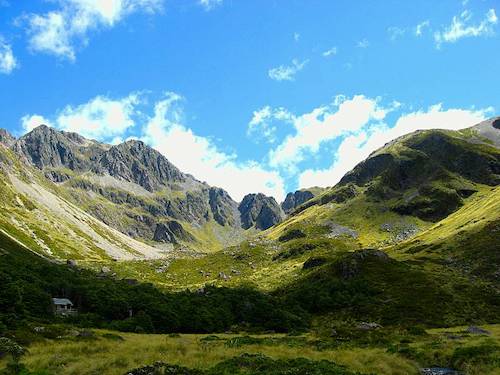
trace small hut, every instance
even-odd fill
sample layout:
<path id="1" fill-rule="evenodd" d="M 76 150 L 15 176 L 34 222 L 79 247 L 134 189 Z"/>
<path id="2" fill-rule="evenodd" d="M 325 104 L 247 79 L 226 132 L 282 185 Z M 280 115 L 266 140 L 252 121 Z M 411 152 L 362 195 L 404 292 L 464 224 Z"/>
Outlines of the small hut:
<path id="1" fill-rule="evenodd" d="M 56 315 L 64 316 L 73 315 L 77 313 L 77 310 L 73 308 L 73 304 L 69 299 L 65 298 L 52 298 L 53 308 Z"/>

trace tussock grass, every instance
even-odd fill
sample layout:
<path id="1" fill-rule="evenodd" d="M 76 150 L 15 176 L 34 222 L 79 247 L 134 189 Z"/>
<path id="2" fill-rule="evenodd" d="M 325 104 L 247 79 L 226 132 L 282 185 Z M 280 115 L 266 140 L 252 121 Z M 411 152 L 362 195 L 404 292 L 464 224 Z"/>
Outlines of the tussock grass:
<path id="1" fill-rule="evenodd" d="M 201 339 L 207 335 L 182 335 L 178 338 L 165 335 L 120 334 L 125 339 L 121 342 L 100 337 L 97 341 L 81 341 L 61 340 L 36 343 L 29 348 L 29 354 L 23 361 L 30 370 L 48 370 L 55 375 L 78 374 L 84 375 L 99 374 L 122 375 L 128 370 L 159 361 L 194 368 L 208 368 L 222 361 L 244 353 L 262 353 L 274 359 L 286 359 L 302 357 L 314 360 L 326 359 L 347 367 L 352 370 L 367 373 L 401 375 L 418 373 L 415 363 L 398 355 L 389 353 L 383 348 L 349 348 L 320 351 L 310 347 L 295 347 L 276 345 L 251 345 L 239 347 L 227 347 L 222 340 L 205 342 Z M 235 335 L 217 335 L 222 339 L 229 339 Z M 99 331 L 100 336 L 107 332 Z M 263 335 L 253 337 L 270 337 Z M 272 337 L 283 337 L 278 334 Z"/>

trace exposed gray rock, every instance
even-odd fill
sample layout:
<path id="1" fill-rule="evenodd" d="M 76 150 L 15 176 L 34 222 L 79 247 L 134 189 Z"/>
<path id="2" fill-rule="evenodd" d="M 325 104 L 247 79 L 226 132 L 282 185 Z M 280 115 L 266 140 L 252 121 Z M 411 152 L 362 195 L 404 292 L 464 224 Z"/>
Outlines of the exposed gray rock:
<path id="1" fill-rule="evenodd" d="M 177 244 L 182 241 L 193 241 L 194 239 L 190 233 L 186 231 L 180 223 L 174 220 L 166 222 L 157 224 L 155 232 L 153 239 L 154 241 L 170 243 Z"/>
<path id="2" fill-rule="evenodd" d="M 467 333 L 481 335 L 489 335 L 492 333 L 480 327 L 474 326 L 469 326 L 466 331 Z"/>
<path id="3" fill-rule="evenodd" d="M 240 221 L 237 203 L 232 200 L 228 193 L 224 190 L 220 188 L 211 187 L 209 190 L 209 203 L 210 207 L 214 220 L 218 223 L 223 226 L 227 225 L 232 226 L 240 226 L 241 222 Z"/>
<path id="4" fill-rule="evenodd" d="M 75 133 L 70 133 L 59 131 L 45 125 L 41 125 L 17 140 L 12 146 L 15 151 L 31 164 L 40 169 L 65 167 L 75 171 L 87 171 L 96 160 L 106 151 L 107 147 L 95 141 L 88 140 Z"/>
<path id="5" fill-rule="evenodd" d="M 189 179 L 195 180 L 191 177 L 184 174 L 172 164 L 161 154 L 141 141 L 133 140 L 111 147 L 108 151 L 103 153 L 97 162 L 93 167 L 93 171 L 99 173 L 106 173 L 114 177 L 138 184 L 147 190 L 152 192 L 168 186 L 169 187 L 178 183 L 182 183 Z"/>
<path id="6" fill-rule="evenodd" d="M 3 129 L 0 128 L 0 144 L 2 144 L 7 147 L 11 147 L 15 142 L 15 139 L 7 130 Z"/>
<path id="7" fill-rule="evenodd" d="M 257 194 L 249 194 L 244 197 L 238 208 L 241 215 L 241 221 L 243 229 L 248 229 L 252 227 L 263 230 L 267 229 L 283 220 L 284 214 L 274 198 L 265 196 L 264 194 L 259 193 Z"/>
<path id="8" fill-rule="evenodd" d="M 484 138 L 488 140 L 488 143 L 491 143 L 500 148 L 500 117 L 496 117 L 482 122 L 480 124 L 476 125 L 471 128 L 479 134 L 479 136 Z"/>
<path id="9" fill-rule="evenodd" d="M 311 191 L 307 190 L 299 190 L 292 193 L 288 193 L 285 199 L 282 203 L 281 206 L 284 212 L 288 214 L 294 210 L 294 209 L 307 201 L 311 199 L 315 196 Z"/>
<path id="10" fill-rule="evenodd" d="M 447 368 L 436 367 L 433 367 L 429 368 L 421 368 L 419 372 L 423 375 L 459 375 L 462 374 L 458 371 L 453 369 Z"/>
<path id="11" fill-rule="evenodd" d="M 418 226 L 412 223 L 400 222 L 389 222 L 381 224 L 380 229 L 387 232 L 392 233 L 392 242 L 400 242 L 412 237 L 417 234 L 419 230 Z"/>
<path id="12" fill-rule="evenodd" d="M 362 322 L 357 325 L 357 329 L 364 330 L 373 330 L 382 328 L 382 326 L 380 324 L 372 322 Z"/>
<path id="13" fill-rule="evenodd" d="M 344 236 L 355 238 L 359 237 L 358 236 L 358 232 L 350 228 L 331 222 L 327 224 L 328 228 L 329 226 L 330 232 L 328 235 L 329 238 L 335 238 L 339 237 Z"/>
<path id="14" fill-rule="evenodd" d="M 225 281 L 229 279 L 230 277 L 223 272 L 219 272 L 218 277 L 220 279 Z"/>

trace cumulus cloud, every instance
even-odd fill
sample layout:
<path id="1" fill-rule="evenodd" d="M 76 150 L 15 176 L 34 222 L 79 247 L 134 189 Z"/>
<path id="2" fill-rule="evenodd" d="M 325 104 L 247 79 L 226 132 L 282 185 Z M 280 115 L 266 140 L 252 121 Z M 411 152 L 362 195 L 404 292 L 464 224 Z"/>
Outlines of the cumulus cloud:
<path id="1" fill-rule="evenodd" d="M 357 133 L 344 138 L 335 153 L 332 165 L 325 169 L 309 169 L 302 172 L 299 178 L 299 187 L 322 186 L 333 186 L 350 170 L 376 150 L 391 140 L 417 130 L 434 129 L 443 129 L 456 130 L 466 128 L 481 122 L 492 112 L 491 108 L 476 110 L 452 109 L 444 109 L 441 103 L 423 110 L 401 115 L 392 127 L 385 124 L 379 124 L 378 126 L 364 127 Z"/>
<path id="2" fill-rule="evenodd" d="M 122 136 L 130 128 L 134 126 L 134 117 L 136 114 L 136 105 L 140 103 L 140 95 L 135 93 L 124 98 L 116 99 L 112 99 L 105 96 L 98 96 L 86 103 L 75 106 L 68 105 L 58 113 L 52 121 L 48 120 L 40 115 L 26 115 L 21 120 L 23 130 L 28 131 L 41 124 L 45 124 L 65 131 L 76 132 L 88 138 L 111 142 L 113 138 Z"/>
<path id="3" fill-rule="evenodd" d="M 388 28 L 387 31 L 389 35 L 390 40 L 393 41 L 394 41 L 401 37 L 405 34 L 406 30 L 402 28 L 393 26 Z"/>
<path id="4" fill-rule="evenodd" d="M 265 106 L 259 110 L 253 112 L 253 116 L 248 125 L 247 132 L 248 136 L 257 138 L 255 140 L 264 139 L 270 143 L 274 143 L 276 140 L 276 132 L 277 130 L 276 121 L 287 122 L 292 123 L 294 118 L 292 114 L 282 107 L 274 109 L 269 106 Z"/>
<path id="5" fill-rule="evenodd" d="M 337 47 L 333 47 L 323 52 L 322 55 L 324 57 L 328 57 L 333 56 L 337 54 Z"/>
<path id="6" fill-rule="evenodd" d="M 134 114 L 135 106 L 140 100 L 138 94 L 133 94 L 121 99 L 113 99 L 103 96 L 98 96 L 87 103 L 76 106 L 69 105 L 62 110 L 57 117 L 55 124 L 59 129 L 67 131 L 76 132 L 88 138 L 106 140 L 109 138 L 124 134 L 126 130 L 134 126 L 134 121 L 132 117 Z"/>
<path id="7" fill-rule="evenodd" d="M 0 36 L 0 73 L 6 74 L 10 74 L 18 65 L 18 63 L 13 53 L 11 45 L 9 44 Z"/>
<path id="8" fill-rule="evenodd" d="M 340 96 L 336 97 L 333 103 L 313 109 L 311 112 L 298 116 L 293 117 L 293 125 L 295 129 L 295 133 L 286 137 L 283 142 L 270 152 L 269 157 L 270 166 L 283 168 L 293 171 L 296 164 L 304 159 L 307 153 L 314 154 L 319 151 L 321 145 L 345 134 L 356 132 L 371 121 L 381 121 L 392 108 L 385 108 L 379 105 L 378 99 L 371 99 L 360 94 L 350 99 Z"/>
<path id="9" fill-rule="evenodd" d="M 28 132 L 41 125 L 53 126 L 51 122 L 42 116 L 40 115 L 26 115 L 21 118 L 21 125 L 24 133 Z"/>
<path id="10" fill-rule="evenodd" d="M 219 150 L 209 138 L 198 136 L 190 129 L 180 123 L 182 116 L 181 110 L 178 105 L 182 98 L 176 94 L 170 93 L 167 98 L 155 104 L 154 116 L 150 118 L 144 130 L 143 140 L 164 154 L 171 162 L 182 170 L 191 174 L 197 178 L 205 181 L 212 185 L 220 186 L 226 189 L 235 200 L 241 200 L 246 193 L 253 192 L 260 192 L 272 196 L 281 201 L 285 196 L 284 182 L 277 171 L 267 170 L 255 161 L 237 162 L 237 155 L 225 153 Z"/>
<path id="11" fill-rule="evenodd" d="M 161 9 L 164 0 L 111 0 L 107 1 L 97 0 L 55 0 L 59 8 L 44 14 L 29 14 L 23 18 L 27 22 L 30 48 L 34 51 L 47 53 L 71 60 L 75 59 L 77 46 L 88 44 L 88 32 L 95 30 L 112 27 L 128 15 L 140 11 L 153 13 Z"/>
<path id="12" fill-rule="evenodd" d="M 223 4 L 223 0 L 199 0 L 199 4 L 203 6 L 207 11 L 211 10 L 215 7 Z"/>
<path id="13" fill-rule="evenodd" d="M 424 30 L 430 26 L 430 21 L 428 20 L 426 20 L 418 24 L 417 25 L 415 28 L 415 36 L 419 37 L 423 35 Z"/>
<path id="14" fill-rule="evenodd" d="M 268 76 L 272 79 L 278 81 L 295 81 L 295 75 L 303 69 L 307 64 L 310 60 L 305 60 L 301 62 L 297 59 L 293 59 L 291 65 L 281 65 L 275 68 L 271 68 L 268 72 Z"/>
<path id="15" fill-rule="evenodd" d="M 437 46 L 439 47 L 444 43 L 454 43 L 463 38 L 472 37 L 489 36 L 494 34 L 494 26 L 497 24 L 498 20 L 494 9 L 490 9 L 479 23 L 475 24 L 471 22 L 473 14 L 467 10 L 463 11 L 459 16 L 454 16 L 450 25 L 443 30 L 434 32 L 434 39 Z"/>

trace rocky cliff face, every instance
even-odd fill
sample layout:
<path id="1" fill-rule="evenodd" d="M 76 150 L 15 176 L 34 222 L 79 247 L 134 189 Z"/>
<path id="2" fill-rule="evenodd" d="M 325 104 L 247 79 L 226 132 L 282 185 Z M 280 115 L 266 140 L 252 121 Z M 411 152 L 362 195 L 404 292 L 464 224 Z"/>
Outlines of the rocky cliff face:
<path id="1" fill-rule="evenodd" d="M 266 196 L 260 193 L 258 194 L 249 194 L 244 197 L 238 208 L 241 215 L 242 228 L 247 229 L 254 227 L 257 229 L 263 230 L 267 229 L 283 220 L 284 216 L 283 212 L 274 198 Z"/>
<path id="2" fill-rule="evenodd" d="M 241 220 L 239 215 L 238 206 L 236 202 L 235 203 L 225 190 L 219 188 L 211 187 L 209 190 L 209 203 L 214 220 L 218 223 L 223 226 L 234 226 L 241 227 Z"/>
<path id="3" fill-rule="evenodd" d="M 291 213 L 294 209 L 307 201 L 311 199 L 315 196 L 312 191 L 306 190 L 299 190 L 293 193 L 288 193 L 285 199 L 281 205 L 283 211 L 287 214 Z"/>
<path id="4" fill-rule="evenodd" d="M 194 236 L 187 232 L 180 223 L 174 220 L 163 223 L 159 223 L 156 227 L 153 239 L 154 241 L 170 243 L 174 244 L 178 244 L 181 242 L 188 242 L 195 241 Z"/>
<path id="5" fill-rule="evenodd" d="M 14 143 L 15 142 L 15 138 L 7 131 L 4 129 L 0 129 L 0 144 L 2 144 L 7 147 L 11 147 Z"/>
<path id="6" fill-rule="evenodd" d="M 130 182 L 136 183 L 150 192 L 160 190 L 165 187 L 170 187 L 189 181 L 195 183 L 193 178 L 184 174 L 173 165 L 161 154 L 140 141 L 132 140 L 112 147 L 101 155 L 100 157 L 92 167 L 93 171 L 99 174 L 108 174 L 113 177 Z"/>
<path id="7" fill-rule="evenodd" d="M 58 131 L 45 125 L 41 125 L 25 135 L 15 142 L 13 149 L 30 163 L 40 169 L 49 168 L 58 168 L 63 167 L 80 172 L 89 170 L 94 162 L 105 152 L 106 146 L 94 141 L 88 140 L 75 133 L 70 133 Z"/>

